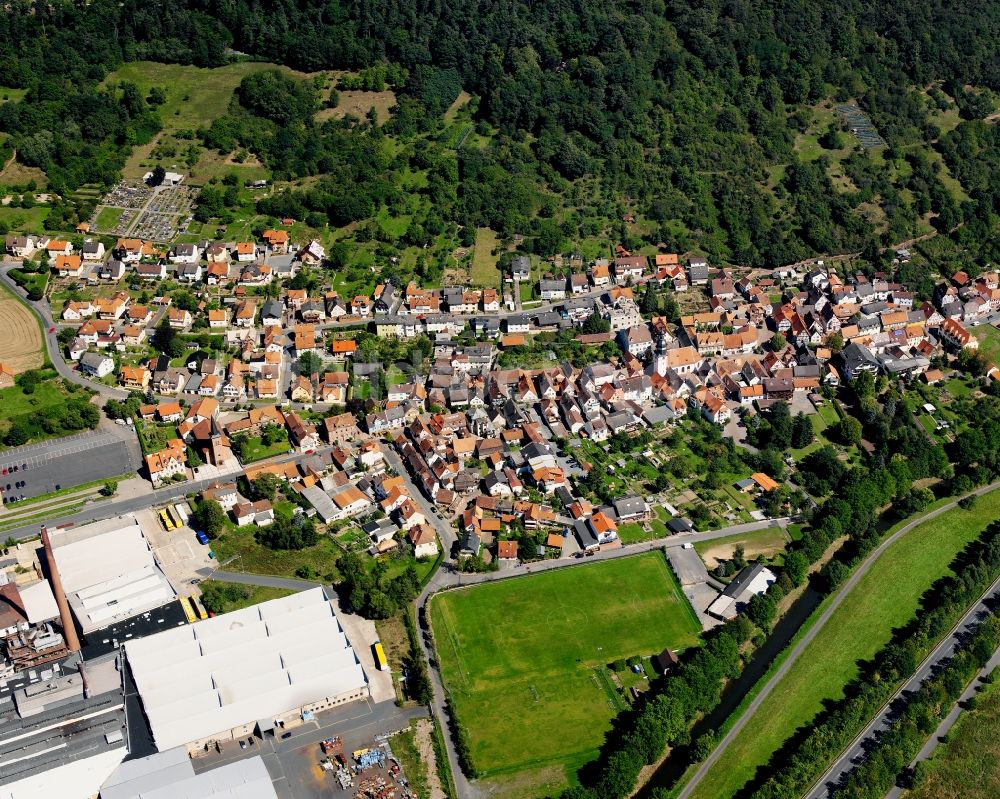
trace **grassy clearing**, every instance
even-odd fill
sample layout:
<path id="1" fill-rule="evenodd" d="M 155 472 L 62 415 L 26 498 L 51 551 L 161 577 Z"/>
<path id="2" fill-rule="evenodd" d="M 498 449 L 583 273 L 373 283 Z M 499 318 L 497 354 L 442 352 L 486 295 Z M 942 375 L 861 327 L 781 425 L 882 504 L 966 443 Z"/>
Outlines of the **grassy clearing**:
<path id="1" fill-rule="evenodd" d="M 0 184 L 7 185 L 24 185 L 34 180 L 39 191 L 47 185 L 47 178 L 44 171 L 36 167 L 27 166 L 16 160 L 11 160 L 0 172 Z"/>
<path id="2" fill-rule="evenodd" d="M 36 423 L 38 418 L 44 411 L 65 405 L 67 393 L 60 379 L 54 378 L 45 380 L 37 385 L 32 394 L 27 394 L 18 386 L 0 390 L 0 436 L 6 433 L 13 424 L 20 424 L 28 428 L 32 433 L 31 444 L 68 433 L 58 431 L 51 435 L 45 433 Z M 6 449 L 0 445 L 0 450 Z"/>
<path id="3" fill-rule="evenodd" d="M 37 205 L 29 209 L 0 206 L 0 221 L 7 225 L 8 230 L 29 233 L 42 233 L 46 228 L 45 223 L 50 208 L 46 205 Z M 0 183 L 5 182 L 5 172 L 0 172 Z"/>
<path id="4" fill-rule="evenodd" d="M 191 142 L 172 142 L 179 148 L 175 158 L 157 159 L 152 156 L 153 150 L 175 132 L 210 126 L 215 119 L 225 114 L 234 91 L 245 76 L 272 68 L 300 77 L 304 74 L 267 62 L 239 62 L 216 68 L 202 68 L 191 66 L 140 61 L 124 64 L 105 79 L 104 85 L 126 81 L 135 83 L 144 97 L 152 87 L 160 87 L 166 94 L 166 102 L 160 109 L 162 129 L 159 135 L 146 145 L 135 148 L 125 166 L 124 175 L 130 178 L 141 177 L 150 163 L 162 160 L 171 164 L 176 162 L 180 169 L 201 181 L 236 170 L 246 179 L 266 176 L 266 170 L 252 164 L 247 167 L 227 162 L 226 156 L 201 150 L 197 165 L 191 170 L 184 162 L 184 150 Z"/>
<path id="5" fill-rule="evenodd" d="M 104 207 L 98 214 L 96 220 L 95 225 L 98 230 L 110 230 L 117 226 L 123 213 L 123 209 L 119 208 Z"/>
<path id="6" fill-rule="evenodd" d="M 237 585 L 211 580 L 205 580 L 200 587 L 202 591 L 210 591 L 217 586 L 224 589 L 226 598 L 221 612 L 226 613 L 252 606 L 267 601 L 284 597 L 295 592 L 285 589 L 272 587 L 249 585 Z"/>
<path id="7" fill-rule="evenodd" d="M 994 682 L 984 689 L 977 699 L 977 707 L 964 712 L 947 737 L 946 745 L 938 749 L 928 762 L 926 776 L 917 789 L 906 794 L 909 799 L 993 799 L 1000 794 L 1000 683 Z"/>
<path id="8" fill-rule="evenodd" d="M 270 69 L 277 69 L 287 74 L 301 74 L 275 64 L 260 62 L 239 62 L 215 68 L 208 68 L 143 61 L 125 63 L 105 79 L 104 85 L 129 81 L 137 85 L 144 97 L 155 86 L 166 92 L 166 102 L 161 108 L 161 120 L 164 131 L 198 128 L 209 125 L 217 118 L 225 114 L 233 92 L 245 76 Z"/>
<path id="9" fill-rule="evenodd" d="M 320 110 L 315 117 L 320 120 L 333 118 L 340 119 L 350 115 L 363 120 L 373 108 L 379 123 L 383 123 L 389 120 L 391 116 L 391 109 L 397 105 L 396 97 L 393 91 L 387 90 L 379 92 L 354 90 L 338 90 L 339 100 L 337 107 Z"/>
<path id="10" fill-rule="evenodd" d="M 563 785 L 579 764 L 593 757 L 619 708 L 619 699 L 602 678 L 606 664 L 620 658 L 655 653 L 667 646 L 678 650 L 696 643 L 700 628 L 660 553 L 649 554 L 449 592 L 433 600 L 431 615 L 443 675 L 463 723 L 468 727 L 474 761 L 487 777 L 503 774 L 502 781 L 533 769 Z"/>
<path id="11" fill-rule="evenodd" d="M 470 275 L 472 284 L 479 287 L 490 287 L 499 288 L 501 280 L 501 276 L 497 267 L 498 256 L 493 254 L 498 245 L 498 235 L 489 228 L 477 228 L 476 239 L 474 253 Z"/>
<path id="12" fill-rule="evenodd" d="M 780 528 L 774 527 L 712 540 L 695 543 L 694 547 L 710 569 L 715 567 L 719 560 L 727 560 L 731 558 L 737 546 L 743 545 L 746 558 L 751 559 L 761 555 L 771 557 L 784 550 L 790 537 Z"/>
<path id="13" fill-rule="evenodd" d="M 0 87 L 0 103 L 13 102 L 19 102 L 24 99 L 27 93 L 27 89 L 20 88 Z"/>
<path id="14" fill-rule="evenodd" d="M 950 572 L 949 564 L 957 554 L 1000 514 L 1000 490 L 981 497 L 971 511 L 956 508 L 918 526 L 886 550 L 862 578 L 787 673 L 779 687 L 772 692 L 691 795 L 705 799 L 720 799 L 733 796 L 800 726 L 808 723 L 822 708 L 825 701 L 842 698 L 845 685 L 858 674 L 858 661 L 869 658 L 890 640 L 892 630 L 908 621 L 915 613 L 919 596 L 935 581 Z"/>
<path id="15" fill-rule="evenodd" d="M 333 580 L 340 579 L 335 566 L 343 552 L 332 539 L 323 535 L 314 546 L 301 550 L 271 550 L 257 543 L 254 536 L 256 528 L 253 524 L 240 528 L 230 528 L 211 544 L 219 564 L 227 563 L 227 570 L 247 573 L 288 577 L 294 577 L 298 569 L 307 566 L 316 570 L 326 582 L 329 574 Z"/>

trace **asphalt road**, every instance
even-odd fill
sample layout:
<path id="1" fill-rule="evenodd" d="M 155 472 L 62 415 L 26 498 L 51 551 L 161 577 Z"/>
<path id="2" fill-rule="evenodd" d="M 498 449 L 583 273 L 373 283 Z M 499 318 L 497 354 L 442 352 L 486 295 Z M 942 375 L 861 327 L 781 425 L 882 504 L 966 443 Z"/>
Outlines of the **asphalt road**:
<path id="1" fill-rule="evenodd" d="M 851 576 L 842 586 L 816 622 L 796 644 L 787 657 L 743 712 L 706 760 L 700 766 L 678 795 L 676 799 L 687 799 L 749 721 L 783 679 L 806 648 L 823 628 L 848 595 L 886 549 L 917 526 L 954 508 L 960 500 L 956 499 L 908 523 L 886 539 L 868 555 Z M 1000 487 L 1000 480 L 971 492 L 978 496 Z"/>
<path id="2" fill-rule="evenodd" d="M 929 759 L 939 744 L 942 743 L 960 717 L 964 706 L 982 687 L 982 680 L 1000 665 L 1000 648 L 998 648 L 990 659 L 968 686 L 956 702 L 949 713 L 944 717 L 937 728 L 911 763 L 911 767 L 922 761 Z M 885 799 L 897 799 L 905 793 L 905 789 L 895 785 L 886 795 Z"/>
<path id="3" fill-rule="evenodd" d="M 900 698 L 917 690 L 922 683 L 953 657 L 961 642 L 969 637 L 990 613 L 990 608 L 1000 597 L 1000 579 L 998 579 L 964 615 L 952 630 L 929 654 L 919 666 L 914 674 L 899 688 L 881 710 L 823 775 L 806 795 L 810 799 L 826 799 L 834 794 L 841 783 L 865 758 L 866 754 L 897 718 L 905 702 L 900 703 Z"/>
<path id="4" fill-rule="evenodd" d="M 296 591 L 303 591 L 316 587 L 319 583 L 298 579 L 232 572 L 221 570 L 204 570 L 204 579 L 211 579 L 231 583 L 269 587 Z"/>
<path id="5" fill-rule="evenodd" d="M 21 262 L 6 261 L 0 269 L 0 281 L 18 297 L 22 299 L 40 318 L 44 327 L 44 337 L 50 361 L 60 376 L 74 383 L 90 388 L 106 399 L 126 399 L 129 392 L 88 380 L 67 364 L 62 354 L 57 337 L 58 329 L 47 300 L 33 301 L 27 299 L 27 294 L 8 275 L 9 270 Z"/>
<path id="6" fill-rule="evenodd" d="M 410 496 L 421 512 L 434 527 L 442 543 L 446 559 L 450 559 L 451 550 L 457 539 L 456 531 L 436 512 L 436 507 L 429 503 L 419 487 L 413 482 L 412 477 L 399 456 L 392 446 L 382 441 L 381 449 L 385 458 L 396 474 L 403 478 L 404 483 Z"/>
<path id="7" fill-rule="evenodd" d="M 51 527 L 59 525 L 78 524 L 135 512 L 163 503 L 181 498 L 189 493 L 202 491 L 213 483 L 236 479 L 236 473 L 193 481 L 170 484 L 161 488 L 155 489 L 153 493 L 109 503 L 101 503 L 72 514 L 57 516 L 9 530 L 5 535 L 13 536 L 17 541 L 37 537 L 40 524 L 44 523 Z M 312 456 L 303 454 L 294 454 L 271 459 L 260 463 L 273 463 L 296 462 Z M 326 447 L 316 451 L 321 453 L 330 449 Z"/>

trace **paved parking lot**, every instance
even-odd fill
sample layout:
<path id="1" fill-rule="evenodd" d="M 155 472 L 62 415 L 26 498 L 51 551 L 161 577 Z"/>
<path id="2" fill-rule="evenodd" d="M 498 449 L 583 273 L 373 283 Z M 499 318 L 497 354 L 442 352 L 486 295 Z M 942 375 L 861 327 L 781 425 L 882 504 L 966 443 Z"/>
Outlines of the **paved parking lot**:
<path id="1" fill-rule="evenodd" d="M 682 547 L 669 547 L 666 551 L 674 571 L 683 587 L 707 581 L 709 577 L 707 570 L 700 556 L 694 548 L 687 549 Z"/>
<path id="2" fill-rule="evenodd" d="M 194 531 L 186 525 L 169 532 L 164 530 L 157 517 L 158 511 L 164 506 L 160 504 L 148 509 L 139 511 L 135 515 L 152 547 L 155 556 L 172 586 L 180 595 L 190 595 L 196 591 L 191 583 L 192 578 L 202 580 L 204 571 L 210 571 L 218 567 L 218 562 L 209 557 L 210 547 L 198 544 Z"/>
<path id="3" fill-rule="evenodd" d="M 6 503 L 10 497 L 30 498 L 86 483 L 120 475 L 138 469 L 140 465 L 133 457 L 125 441 L 110 432 L 98 431 L 83 433 L 54 441 L 6 450 L 0 452 L 0 483 Z"/>

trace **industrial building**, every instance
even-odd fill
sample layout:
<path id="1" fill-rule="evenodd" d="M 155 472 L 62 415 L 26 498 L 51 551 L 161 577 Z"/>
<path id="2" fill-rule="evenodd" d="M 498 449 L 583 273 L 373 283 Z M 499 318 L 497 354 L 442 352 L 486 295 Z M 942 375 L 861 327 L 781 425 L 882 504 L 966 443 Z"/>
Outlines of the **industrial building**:
<path id="1" fill-rule="evenodd" d="M 123 762 L 101 787 L 100 799 L 201 799 L 278 799 L 271 778 L 260 755 L 242 760 L 196 775 L 190 758 L 183 746 L 142 758 Z"/>
<path id="2" fill-rule="evenodd" d="M 721 620 L 733 619 L 749 602 L 754 595 L 766 592 L 768 588 L 777 578 L 773 571 L 761 564 L 756 563 L 746 566 L 707 608 L 707 613 Z"/>
<path id="3" fill-rule="evenodd" d="M 175 599 L 177 595 L 155 559 L 149 543 L 134 516 L 127 515 L 64 530 L 53 530 L 48 533 L 55 564 L 69 605 L 80 629 L 84 635 L 162 606 Z"/>
<path id="4" fill-rule="evenodd" d="M 84 667 L 70 663 L 56 664 L 42 673 L 40 678 L 16 690 L 0 689 L 0 705 L 4 706 L 0 732 L 0 799 L 37 799 L 41 797 L 58 797 L 62 799 L 85 799 L 96 795 L 102 783 L 127 754 L 125 739 L 125 715 L 120 676 L 112 657 L 99 663 L 89 663 Z"/>
<path id="5" fill-rule="evenodd" d="M 192 753 L 215 743 L 253 734 L 272 732 L 276 726 L 313 712 L 370 697 L 368 679 L 336 615 L 333 605 L 322 586 L 186 626 L 170 629 L 125 644 L 125 652 L 156 747 L 161 751 L 184 745 Z"/>

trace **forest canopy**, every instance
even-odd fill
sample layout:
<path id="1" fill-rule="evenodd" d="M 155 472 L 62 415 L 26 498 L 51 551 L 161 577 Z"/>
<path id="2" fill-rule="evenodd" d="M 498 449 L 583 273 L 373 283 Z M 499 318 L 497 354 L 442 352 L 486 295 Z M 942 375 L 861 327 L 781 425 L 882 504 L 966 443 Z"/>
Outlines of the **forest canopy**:
<path id="1" fill-rule="evenodd" d="M 990 219 L 996 210 L 997 187 L 980 166 L 966 183 L 971 205 L 963 209 L 940 179 L 940 163 L 911 157 L 910 148 L 936 147 L 940 134 L 929 117 L 925 87 L 941 86 L 969 121 L 993 109 L 986 91 L 1000 89 L 1000 2 L 992 0 L 970 7 L 938 0 L 868 4 L 855 0 L 768 0 L 759 3 L 640 0 L 633 2 L 477 2 L 425 5 L 406 0 L 278 1 L 267 3 L 182 0 L 36 4 L 14 0 L 0 22 L 0 85 L 28 90 L 22 101 L 0 104 L 0 123 L 23 162 L 44 168 L 55 190 L 113 182 L 131 148 L 156 135 L 159 112 L 127 84 L 103 90 L 98 82 L 123 61 L 148 59 L 217 67 L 237 52 L 304 70 L 391 70 L 397 101 L 392 120 L 379 127 L 313 119 L 319 100 L 310 82 L 267 71 L 244 81 L 227 116 L 211 125 L 204 142 L 221 150 L 237 145 L 256 152 L 280 180 L 321 174 L 326 184 L 285 198 L 283 205 L 325 215 L 335 226 L 366 218 L 394 195 L 395 173 L 379 134 L 410 140 L 429 131 L 463 88 L 477 97 L 477 117 L 495 131 L 487 148 L 455 154 L 437 146 L 406 155 L 432 163 L 431 197 L 443 221 L 511 233 L 547 215 L 545 198 L 584 178 L 600 181 L 605 194 L 628 198 L 660 228 L 658 238 L 681 251 L 697 245 L 721 260 L 775 265 L 822 252 L 861 251 L 880 230 L 885 242 L 906 239 L 927 214 L 941 231 L 969 218 Z M 869 113 L 892 155 L 908 163 L 891 174 L 860 150 L 845 160 L 849 189 L 832 185 L 824 158 L 801 160 L 794 145 L 807 120 L 803 110 L 824 99 L 855 100 Z M 941 145 L 950 168 L 954 145 L 973 137 L 953 132 Z M 566 222 L 555 238 L 579 233 L 580 219 Z M 824 146 L 845 143 L 834 129 Z M 873 203 L 885 217 L 873 222 Z"/>

